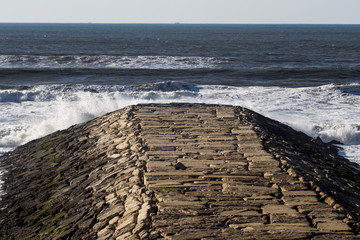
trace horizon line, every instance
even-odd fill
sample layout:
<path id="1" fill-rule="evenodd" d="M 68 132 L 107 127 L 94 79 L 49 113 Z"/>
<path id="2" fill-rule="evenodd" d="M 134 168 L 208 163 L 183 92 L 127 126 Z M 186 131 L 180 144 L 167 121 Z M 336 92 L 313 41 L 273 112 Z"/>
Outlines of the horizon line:
<path id="1" fill-rule="evenodd" d="M 179 22 L 153 22 L 155 23 L 149 22 L 94 22 L 88 21 L 90 22 L 0 22 L 0 24 L 135 24 L 145 24 L 172 25 L 360 25 L 360 23 L 211 23 L 213 22 L 205 23 L 199 23 L 193 22 L 195 23 Z"/>

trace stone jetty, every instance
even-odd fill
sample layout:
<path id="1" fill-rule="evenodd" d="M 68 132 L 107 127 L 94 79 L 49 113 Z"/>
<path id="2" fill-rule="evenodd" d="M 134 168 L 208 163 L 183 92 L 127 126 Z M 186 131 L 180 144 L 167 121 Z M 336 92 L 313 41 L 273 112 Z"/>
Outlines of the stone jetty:
<path id="1" fill-rule="evenodd" d="M 26 144 L 0 158 L 2 168 L 6 169 L 4 189 L 6 193 L 0 201 L 0 239 L 359 239 L 360 221 L 360 175 L 359 166 L 337 155 L 337 147 L 318 138 L 311 138 L 284 125 L 241 107 L 193 104 L 169 104 L 165 105 L 140 105 L 128 107 Z"/>

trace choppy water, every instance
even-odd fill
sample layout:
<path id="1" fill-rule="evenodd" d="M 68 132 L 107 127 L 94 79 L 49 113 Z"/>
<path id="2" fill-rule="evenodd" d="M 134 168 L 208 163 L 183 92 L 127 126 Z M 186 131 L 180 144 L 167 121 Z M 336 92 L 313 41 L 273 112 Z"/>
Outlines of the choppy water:
<path id="1" fill-rule="evenodd" d="M 312 136 L 319 136 L 325 141 L 335 139 L 345 144 L 343 154 L 351 160 L 360 162 L 360 53 L 360 25 L 200 25 L 106 24 L 0 24 L 0 150 L 2 154 L 20 145 L 59 129 L 88 120 L 119 108 L 133 104 L 154 102 L 158 103 L 181 102 L 211 103 L 241 105 L 287 124 Z"/>

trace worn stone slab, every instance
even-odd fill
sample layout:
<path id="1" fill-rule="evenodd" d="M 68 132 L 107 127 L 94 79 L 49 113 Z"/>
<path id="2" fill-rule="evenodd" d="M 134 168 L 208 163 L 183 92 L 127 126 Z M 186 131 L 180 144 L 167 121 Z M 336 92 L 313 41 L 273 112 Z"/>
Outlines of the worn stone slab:
<path id="1" fill-rule="evenodd" d="M 268 187 L 257 186 L 249 185 L 239 185 L 238 183 L 236 184 L 225 183 L 224 185 L 223 183 L 223 192 L 226 193 L 237 193 L 245 195 L 259 195 L 270 194 L 274 194 L 278 193 L 278 190 L 274 188 Z"/>

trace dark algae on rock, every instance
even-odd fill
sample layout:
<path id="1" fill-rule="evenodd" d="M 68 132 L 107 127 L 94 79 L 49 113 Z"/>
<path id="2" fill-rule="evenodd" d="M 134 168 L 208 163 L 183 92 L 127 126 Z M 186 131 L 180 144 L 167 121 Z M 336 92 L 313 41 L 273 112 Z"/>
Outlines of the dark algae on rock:
<path id="1" fill-rule="evenodd" d="M 1 167 L 5 169 L 3 189 L 5 193 L 0 202 L 0 239 L 238 239 L 358 239 L 360 210 L 360 178 L 358 166 L 337 155 L 337 147 L 317 139 L 313 139 L 284 125 L 244 108 L 218 105 L 167 104 L 131 106 L 28 143 L 1 157 Z"/>

